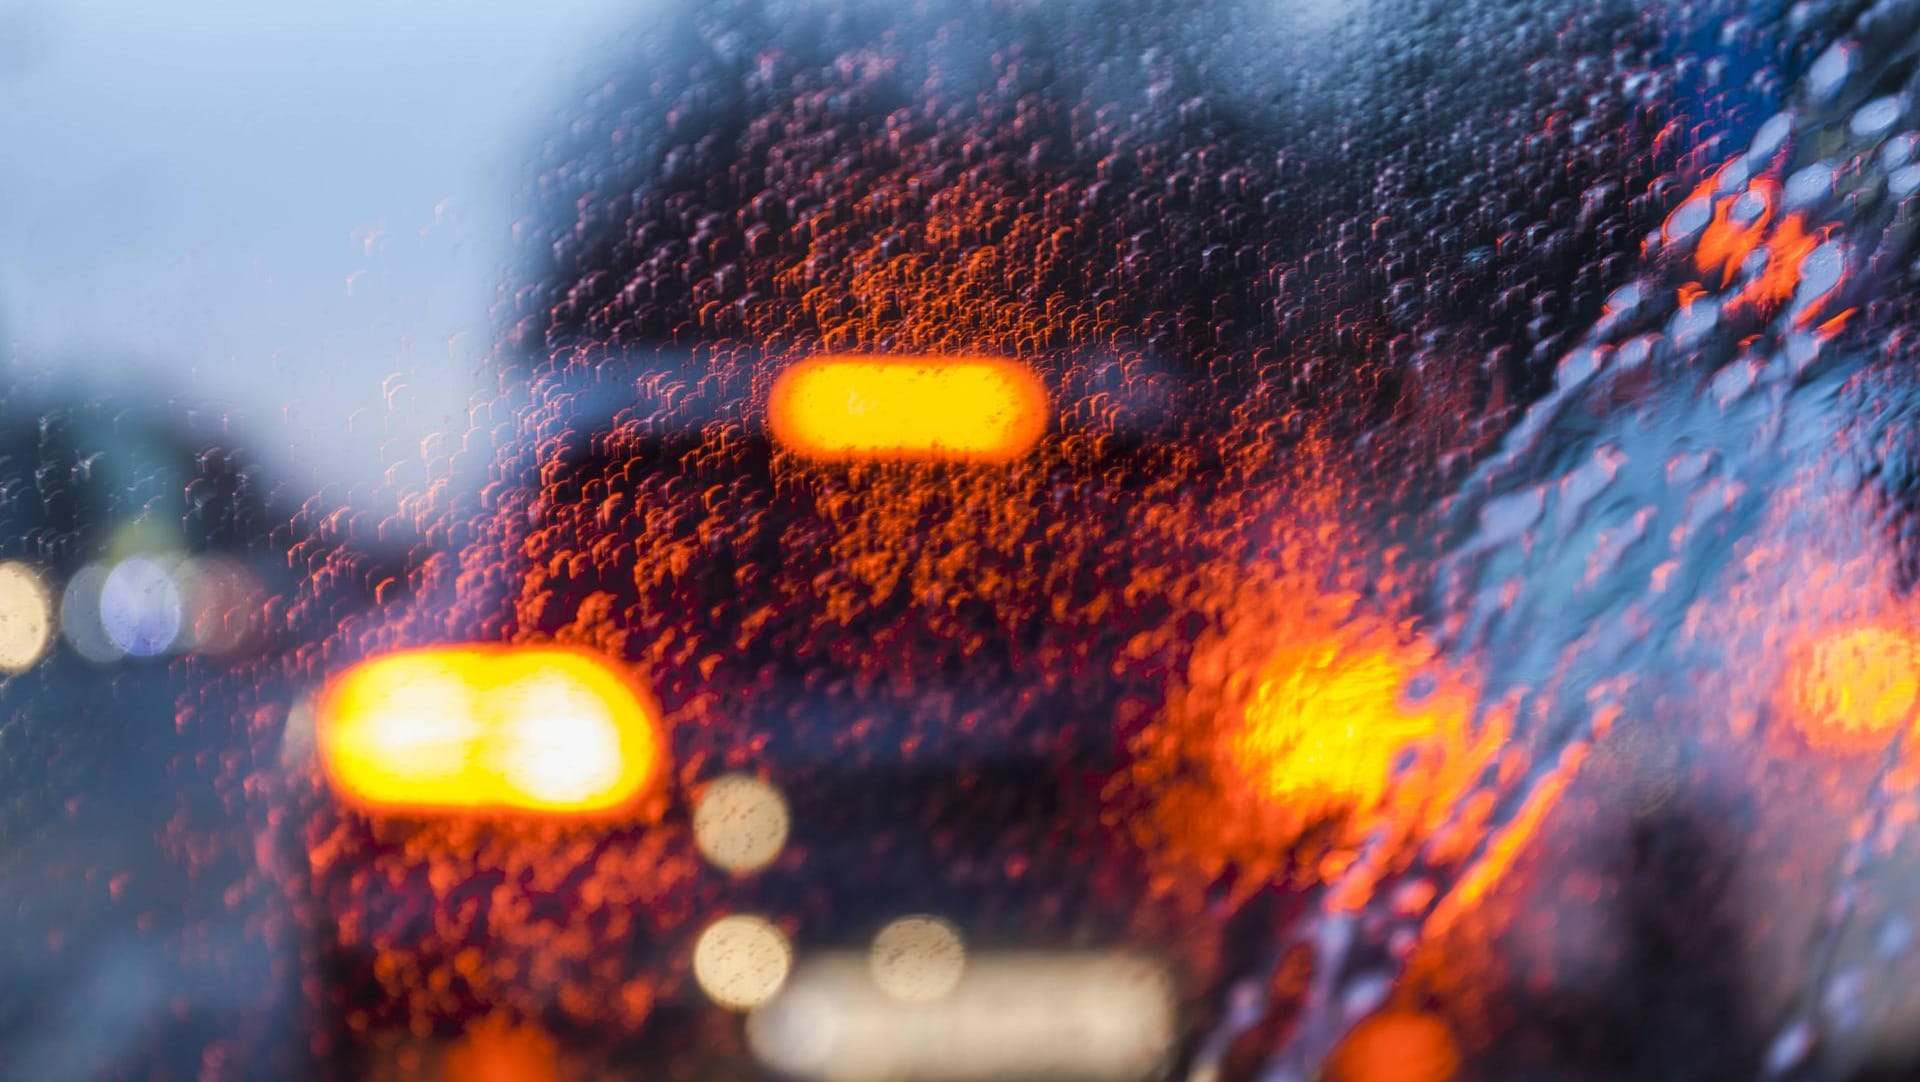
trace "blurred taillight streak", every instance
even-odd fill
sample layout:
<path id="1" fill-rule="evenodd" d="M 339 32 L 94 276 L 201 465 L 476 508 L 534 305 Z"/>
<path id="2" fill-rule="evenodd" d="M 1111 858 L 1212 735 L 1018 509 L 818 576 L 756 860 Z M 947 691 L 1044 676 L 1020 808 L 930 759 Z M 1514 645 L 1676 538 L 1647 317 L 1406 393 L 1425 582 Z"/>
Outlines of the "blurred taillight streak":
<path id="1" fill-rule="evenodd" d="M 929 1001 L 891 997 L 871 973 L 868 958 L 857 954 L 826 954 L 801 964 L 778 997 L 751 1017 L 747 1034 L 756 1055 L 768 1066 L 789 1076 L 842 1081 L 958 1082 L 1007 1078 L 1060 1079 L 1109 1082 L 1150 1078 L 1163 1064 L 1179 1031 L 1172 982 L 1164 966 L 1141 957 L 1091 952 L 983 954 L 969 958 L 963 975 L 945 995 Z"/>

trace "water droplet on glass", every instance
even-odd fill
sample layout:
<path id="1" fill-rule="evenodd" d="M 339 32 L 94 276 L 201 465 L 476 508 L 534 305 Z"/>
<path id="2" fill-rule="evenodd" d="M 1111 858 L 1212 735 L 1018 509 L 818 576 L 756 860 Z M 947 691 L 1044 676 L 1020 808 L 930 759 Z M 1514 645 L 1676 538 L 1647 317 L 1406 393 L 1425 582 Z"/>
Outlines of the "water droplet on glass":
<path id="1" fill-rule="evenodd" d="M 1906 103 L 1901 96 L 1888 96 L 1869 102 L 1854 113 L 1849 126 L 1854 135 L 1865 138 L 1879 135 L 1892 128 L 1905 111 Z"/>
<path id="2" fill-rule="evenodd" d="M 1854 57 L 1858 47 L 1844 41 L 1829 47 L 1809 68 L 1806 77 L 1806 90 L 1809 98 L 1816 102 L 1824 103 L 1836 97 L 1854 68 Z"/>

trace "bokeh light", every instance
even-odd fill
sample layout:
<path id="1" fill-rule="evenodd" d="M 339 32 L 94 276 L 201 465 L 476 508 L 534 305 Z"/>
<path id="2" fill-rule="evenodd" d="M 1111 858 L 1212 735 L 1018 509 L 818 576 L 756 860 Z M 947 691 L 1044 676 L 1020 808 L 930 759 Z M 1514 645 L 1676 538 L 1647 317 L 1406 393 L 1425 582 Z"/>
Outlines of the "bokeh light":
<path id="1" fill-rule="evenodd" d="M 172 649 L 182 628 L 183 605 L 180 589 L 169 569 L 158 561 L 142 557 L 134 557 L 118 563 L 107 575 L 100 589 L 99 620 L 107 638 L 120 653 L 134 657 L 155 657 Z"/>
<path id="2" fill-rule="evenodd" d="M 543 671 L 511 685 L 500 694 L 505 718 L 491 745 L 498 777 L 533 804 L 557 808 L 591 806 L 601 794 L 620 791 L 626 767 L 616 706 L 605 699 L 602 690 L 558 672 Z"/>
<path id="3" fill-rule="evenodd" d="M 1812 745 L 1838 752 L 1870 751 L 1882 747 L 1911 721 L 1920 691 L 1920 646 L 1911 636 L 1886 627 L 1868 626 L 1843 629 L 1811 640 L 1790 662 L 1785 683 L 1787 706 L 1796 727 Z"/>
<path id="4" fill-rule="evenodd" d="M 19 673 L 31 668 L 43 655 L 52 637 L 54 619 L 52 597 L 38 573 L 24 563 L 10 561 L 0 564 L 0 673 Z"/>
<path id="5" fill-rule="evenodd" d="M 746 1033 L 755 1056 L 781 1076 L 849 1082 L 989 1082 L 1000 1079 L 1074 1079 L 1083 1082 L 1129 1082 L 1158 1077 L 1180 1030 L 1173 980 L 1165 967 L 1145 958 L 1104 952 L 976 954 L 952 992 L 932 1002 L 907 1002 L 889 996 L 873 985 L 869 958 L 847 953 L 822 954 L 802 963 L 780 995 L 750 1016 Z"/>
<path id="6" fill-rule="evenodd" d="M 786 981 L 792 966 L 792 949 L 781 931 L 763 918 L 745 915 L 731 915 L 715 921 L 698 936 L 693 953 L 693 972 L 698 985 L 714 1003 L 735 1010 L 749 1010 L 771 1001 Z"/>
<path id="7" fill-rule="evenodd" d="M 98 564 L 90 564 L 83 567 L 69 579 L 62 597 L 60 612 L 60 623 L 63 635 L 74 651 L 87 660 L 100 664 L 116 661 L 124 656 L 124 652 L 107 633 L 102 621 L 102 592 L 108 576 L 108 568 Z"/>
<path id="8" fill-rule="evenodd" d="M 183 601 L 184 624 L 179 645 L 203 654 L 220 655 L 232 653 L 246 647 L 253 638 L 257 619 L 265 592 L 258 579 L 245 565 L 233 560 L 218 558 L 199 558 L 182 562 L 177 575 Z"/>
<path id="9" fill-rule="evenodd" d="M 714 779 L 699 796 L 693 812 L 694 839 L 703 856 L 717 867 L 739 874 L 754 872 L 772 862 L 782 850 L 790 829 L 790 809 L 777 788 L 754 776 L 735 773 Z"/>
<path id="10" fill-rule="evenodd" d="M 1234 745 L 1234 757 L 1263 793 L 1274 800 L 1335 810 L 1369 806 L 1380 800 L 1389 782 L 1394 761 L 1404 747 L 1445 727 L 1458 727 L 1462 720 L 1402 699 L 1414 670 L 1405 660 L 1380 651 L 1345 655 L 1329 646 L 1300 652 L 1289 651 L 1261 676 Z"/>
<path id="11" fill-rule="evenodd" d="M 1250 667 L 1250 689 L 1224 739 L 1229 784 L 1244 787 L 1268 807 L 1284 807 L 1307 824 L 1347 816 L 1362 818 L 1391 802 L 1426 803 L 1422 793 L 1456 772 L 1472 717 L 1472 695 L 1439 668 L 1430 645 L 1383 622 L 1358 613 L 1309 637 L 1274 633 L 1266 654 Z"/>
<path id="12" fill-rule="evenodd" d="M 892 921 L 876 935 L 869 953 L 869 966 L 876 987 L 891 998 L 904 1002 L 932 1002 L 947 996 L 960 981 L 965 968 L 966 952 L 959 931 L 946 921 L 930 916 L 911 916 Z"/>
<path id="13" fill-rule="evenodd" d="M 315 711 L 315 734 L 321 762 L 337 793 L 369 809 L 436 811 L 530 812 L 575 815 L 616 812 L 629 807 L 659 775 L 663 753 L 657 712 L 618 671 L 598 656 L 564 649 L 464 646 L 422 649 L 389 655 L 356 666 L 327 686 Z"/>
<path id="14" fill-rule="evenodd" d="M 1147 734 L 1131 782 L 1152 797 L 1151 812 L 1131 817 L 1132 830 L 1159 857 L 1207 879 L 1237 865 L 1250 885 L 1264 876 L 1287 876 L 1305 884 L 1344 874 L 1364 848 L 1384 858 L 1433 836 L 1447 821 L 1455 801 L 1497 755 L 1510 721 L 1505 703 L 1481 708 L 1476 673 L 1457 656 L 1442 658 L 1433 643 L 1407 620 L 1365 604 L 1358 593 L 1328 589 L 1321 575 L 1242 573 L 1222 583 L 1236 591 L 1220 627 L 1195 641 L 1186 683 L 1170 692 L 1163 722 Z M 1343 893 L 1343 903 L 1365 896 L 1366 886 Z"/>
<path id="15" fill-rule="evenodd" d="M 1448 1082 L 1458 1074 L 1461 1064 L 1461 1052 L 1447 1024 L 1430 1014 L 1401 1010 L 1386 1010 L 1369 1017 L 1352 1029 L 1331 1054 L 1323 1072 L 1326 1082 Z"/>
<path id="16" fill-rule="evenodd" d="M 1047 391 L 1030 369 L 1014 362 L 987 358 L 890 358 L 823 357 L 802 362 L 781 373 L 769 399 L 769 422 L 776 441 L 808 457 L 831 459 L 882 458 L 951 459 L 1004 462 L 1024 454 L 1043 436 L 1050 413 Z"/>
<path id="17" fill-rule="evenodd" d="M 449 1048 L 445 1057 L 443 1074 L 444 1082 L 558 1082 L 562 1077 L 559 1065 L 559 1048 L 553 1037 L 534 1027 L 518 1026 L 490 1017 L 476 1024 Z"/>

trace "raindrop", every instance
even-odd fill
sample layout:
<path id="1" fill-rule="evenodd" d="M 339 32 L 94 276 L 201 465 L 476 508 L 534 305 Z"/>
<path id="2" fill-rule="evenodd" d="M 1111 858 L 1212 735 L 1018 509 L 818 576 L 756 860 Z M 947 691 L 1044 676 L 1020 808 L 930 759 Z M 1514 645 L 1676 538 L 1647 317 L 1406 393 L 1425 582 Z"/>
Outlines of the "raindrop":
<path id="1" fill-rule="evenodd" d="M 1811 1023 L 1805 1020 L 1799 1020 L 1780 1033 L 1767 1053 L 1765 1067 L 1767 1076 L 1776 1077 L 1784 1075 L 1803 1063 L 1812 1050 L 1816 1039 L 1816 1033 Z"/>
<path id="2" fill-rule="evenodd" d="M 1710 201 L 1704 197 L 1697 197 L 1689 200 L 1676 210 L 1668 220 L 1664 234 L 1669 243 L 1689 239 L 1700 233 L 1711 220 L 1712 212 Z"/>
<path id="3" fill-rule="evenodd" d="M 1887 918 L 1880 928 L 1876 943 L 1876 949 L 1881 958 L 1890 959 L 1895 958 L 1906 951 L 1913 941 L 1914 933 L 1911 923 L 1902 915 L 1896 914 Z"/>
<path id="4" fill-rule="evenodd" d="M 1787 113 L 1780 113 L 1775 115 L 1761 125 L 1754 138 L 1749 150 L 1749 157 L 1755 161 L 1766 161 L 1771 159 L 1784 144 L 1792 128 L 1792 119 Z"/>
<path id="5" fill-rule="evenodd" d="M 1888 140 L 1882 149 L 1881 158 L 1883 167 L 1889 170 L 1896 169 L 1910 161 L 1915 146 L 1916 140 L 1920 140 L 1920 136 L 1912 132 L 1907 132 Z"/>
<path id="6" fill-rule="evenodd" d="M 1856 48 L 1849 43 L 1839 42 L 1828 48 L 1808 70 L 1806 78 L 1807 93 L 1812 100 L 1822 103 L 1832 100 L 1838 93 L 1853 70 Z"/>
<path id="7" fill-rule="evenodd" d="M 1804 258 L 1799 268 L 1802 278 L 1798 296 L 1810 299 L 1824 296 L 1839 284 L 1845 273 L 1844 248 L 1837 242 L 1830 242 L 1820 246 Z"/>
<path id="8" fill-rule="evenodd" d="M 1731 220 L 1738 225 L 1747 226 L 1757 222 L 1769 209 L 1767 197 L 1761 192 L 1756 190 L 1747 190 L 1734 203 L 1730 213 Z"/>
<path id="9" fill-rule="evenodd" d="M 1827 1016 L 1839 1030 L 1850 1030 L 1856 1028 L 1863 1021 L 1864 1009 L 1863 994 L 1865 981 L 1863 976 L 1858 970 L 1850 969 L 1836 975 L 1825 996 L 1824 1009 Z"/>
<path id="10" fill-rule="evenodd" d="M 1855 112 L 1850 123 L 1850 130 L 1857 136 L 1865 138 L 1879 135 L 1891 128 L 1905 111 L 1906 101 L 1898 96 L 1889 96 L 1872 101 Z"/>
<path id="11" fill-rule="evenodd" d="M 1701 343 L 1718 325 L 1720 312 L 1718 302 L 1703 298 L 1680 308 L 1671 320 L 1669 333 L 1676 345 L 1682 348 L 1691 348 Z"/>
<path id="12" fill-rule="evenodd" d="M 1481 511 L 1481 528 L 1483 535 L 1491 541 L 1502 542 L 1520 537 L 1538 521 L 1544 509 L 1545 495 L 1542 490 L 1534 489 L 1489 501 Z"/>
<path id="13" fill-rule="evenodd" d="M 1790 176 L 1784 185 L 1783 202 L 1788 209 L 1803 209 L 1817 204 L 1828 198 L 1834 192 L 1836 181 L 1836 169 L 1832 162 L 1822 161 L 1804 167 Z"/>

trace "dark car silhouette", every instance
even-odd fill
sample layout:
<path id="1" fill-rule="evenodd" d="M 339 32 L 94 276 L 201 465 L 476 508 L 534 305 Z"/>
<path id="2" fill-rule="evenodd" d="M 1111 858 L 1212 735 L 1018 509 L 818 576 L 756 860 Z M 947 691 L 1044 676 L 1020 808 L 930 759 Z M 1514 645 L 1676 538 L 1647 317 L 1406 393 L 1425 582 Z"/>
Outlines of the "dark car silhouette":
<path id="1" fill-rule="evenodd" d="M 1301 469 L 1314 439 L 1367 449 L 1336 494 L 1383 534 L 1498 427 L 1503 404 L 1531 396 L 1565 329 L 1593 316 L 1662 201 L 1637 193 L 1677 153 L 1654 106 L 1582 99 L 1575 85 L 1620 85 L 1630 71 L 1566 68 L 1569 84 L 1509 78 L 1470 100 L 1430 94 L 1376 109 L 1447 70 L 1447 58 L 1391 56 L 1335 95 L 1321 89 L 1356 42 L 1247 5 L 947 4 L 900 10 L 873 5 L 714 3 L 661 20 L 541 153 L 524 287 L 503 301 L 502 397 L 480 415 L 467 457 L 497 456 L 484 484 L 436 509 L 449 552 L 414 569 L 403 604 L 346 624 L 328 645 L 331 670 L 402 648 L 457 642 L 570 645 L 622 663 L 658 701 L 671 754 L 652 809 L 636 823 L 445 825 L 430 815 L 324 808 L 306 829 L 316 936 L 332 968 L 324 998 L 343 1071 L 390 1059 L 408 1031 L 454 1042 L 481 1017 L 536 1023 L 617 1063 L 699 1062 L 699 1077 L 752 1069 L 740 1030 L 689 986 L 695 939 L 715 913 L 761 914 L 807 950 L 859 949 L 892 918 L 931 913 L 959 928 L 971 950 L 1143 954 L 1174 973 L 1188 1027 L 1218 1008 L 1205 991 L 1256 960 L 1221 952 L 1223 930 L 1182 924 L 1218 884 L 1169 885 L 1112 796 L 1218 608 L 1206 575 L 1273 555 L 1275 534 L 1247 493 L 1328 493 Z M 1008 462 L 902 455 L 825 462 L 769 436 L 767 406 L 781 373 L 825 355 L 937 367 L 961 357 L 1007 358 L 1035 375 L 1050 398 L 1039 443 Z M 699 798 L 718 776 L 759 776 L 786 796 L 793 833 L 772 866 L 734 876 L 699 859 L 691 830 Z M 1658 45 L 1619 13 L 1565 13 L 1561 33 L 1630 50 Z M 1490 116 L 1549 118 L 1538 139 L 1493 146 L 1460 138 Z"/>

